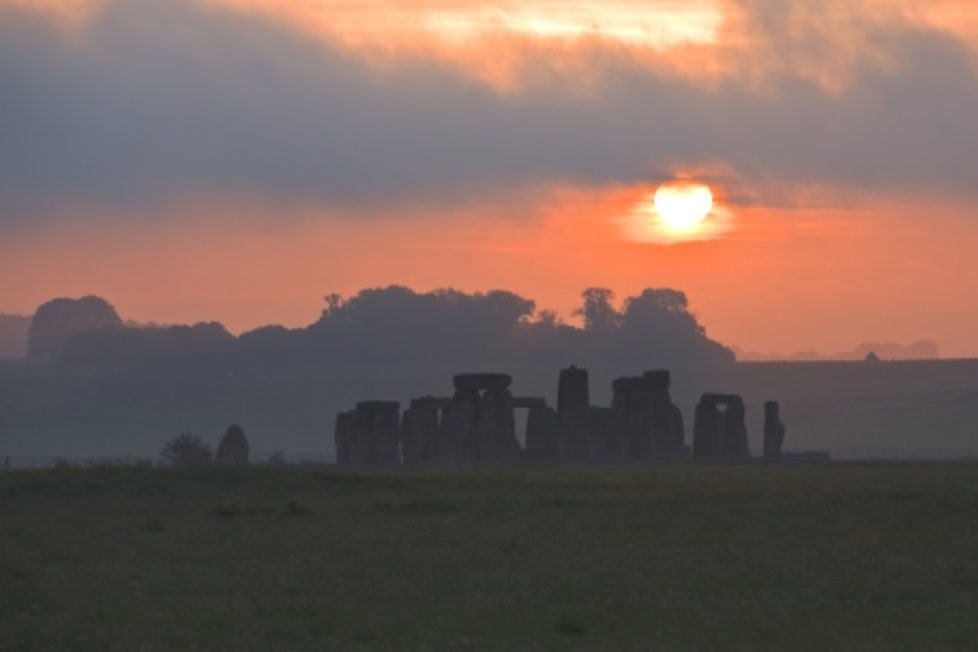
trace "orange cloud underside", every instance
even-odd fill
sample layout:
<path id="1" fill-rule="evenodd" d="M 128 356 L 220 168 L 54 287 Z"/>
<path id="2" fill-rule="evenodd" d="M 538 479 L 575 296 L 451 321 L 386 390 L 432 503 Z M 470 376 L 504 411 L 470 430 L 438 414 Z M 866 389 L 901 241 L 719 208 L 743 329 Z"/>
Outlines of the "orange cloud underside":
<path id="1" fill-rule="evenodd" d="M 502 90 L 518 89 L 527 64 L 545 59 L 552 70 L 565 72 L 585 89 L 589 72 L 588 53 L 601 46 L 653 67 L 662 67 L 701 79 L 735 76 L 747 83 L 762 84 L 767 77 L 789 70 L 833 90 L 847 85 L 849 72 L 860 59 L 887 66 L 885 53 L 874 52 L 866 34 L 887 21 L 922 26 L 955 34 L 965 46 L 978 51 L 978 6 L 971 0 L 887 0 L 796 3 L 783 10 L 777 32 L 766 32 L 767 27 L 738 0 L 649 0 L 645 2 L 564 0 L 379 0 L 345 1 L 284 0 L 195 0 L 200 4 L 254 14 L 280 21 L 299 32 L 345 48 L 380 65 L 404 54 L 437 59 L 457 66 Z M 0 6 L 32 7 L 73 27 L 81 27 L 111 0 L 0 0 Z"/>

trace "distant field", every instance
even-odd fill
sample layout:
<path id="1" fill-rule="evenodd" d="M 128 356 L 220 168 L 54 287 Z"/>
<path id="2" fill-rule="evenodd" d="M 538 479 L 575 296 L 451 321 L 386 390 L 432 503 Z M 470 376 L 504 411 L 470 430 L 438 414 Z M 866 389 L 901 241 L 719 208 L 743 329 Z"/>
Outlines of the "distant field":
<path id="1" fill-rule="evenodd" d="M 220 470 L 106 469 L 0 473 L 0 650 L 703 650 L 974 649 L 978 635 L 978 466 L 959 464 L 846 464 L 757 466 L 688 465 L 611 468 L 302 469 L 293 467 Z"/>

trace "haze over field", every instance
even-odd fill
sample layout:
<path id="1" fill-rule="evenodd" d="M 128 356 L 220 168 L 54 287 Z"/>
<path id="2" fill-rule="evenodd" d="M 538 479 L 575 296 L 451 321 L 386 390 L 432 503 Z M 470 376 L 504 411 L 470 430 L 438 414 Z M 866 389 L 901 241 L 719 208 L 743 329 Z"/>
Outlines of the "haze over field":
<path id="1" fill-rule="evenodd" d="M 100 297 L 52 300 L 39 308 L 27 335 L 30 359 L 0 364 L 0 453 L 26 458 L 60 455 L 76 456 L 155 455 L 161 442 L 176 432 L 191 431 L 214 439 L 232 422 L 242 423 L 257 452 L 286 451 L 332 456 L 331 430 L 335 414 L 365 398 L 386 398 L 403 402 L 423 394 L 450 395 L 452 375 L 465 370 L 504 370 L 514 375 L 517 393 L 544 397 L 556 405 L 556 370 L 575 362 L 591 373 L 591 400 L 598 405 L 611 403 L 611 379 L 655 368 L 672 369 L 672 393 L 689 423 L 701 393 L 718 390 L 742 393 L 747 401 L 750 445 L 759 451 L 763 400 L 780 399 L 789 428 L 788 450 L 828 449 L 840 455 L 962 456 L 976 454 L 973 423 L 978 422 L 978 360 L 892 361 L 930 350 L 927 345 L 900 347 L 874 345 L 879 362 L 867 362 L 862 348 L 846 356 L 856 362 L 734 363 L 734 351 L 715 340 L 690 312 L 686 295 L 670 289 L 647 289 L 637 296 L 618 299 L 608 290 L 593 287 L 582 293 L 577 311 L 581 326 L 562 323 L 553 313 L 537 310 L 533 300 L 503 291 L 472 295 L 456 291 L 420 293 L 398 286 L 366 290 L 348 298 L 331 294 L 319 319 L 305 328 L 263 327 L 236 337 L 216 322 L 171 326 L 133 324 Z"/>

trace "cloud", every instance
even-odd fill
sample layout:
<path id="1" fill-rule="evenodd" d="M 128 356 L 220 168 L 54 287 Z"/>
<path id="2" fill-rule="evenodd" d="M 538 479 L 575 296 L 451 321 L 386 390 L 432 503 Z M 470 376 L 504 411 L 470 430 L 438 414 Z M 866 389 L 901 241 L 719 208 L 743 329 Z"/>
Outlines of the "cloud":
<path id="1" fill-rule="evenodd" d="M 494 201 L 549 184 L 603 186 L 656 181 L 679 169 L 723 169 L 732 195 L 763 195 L 794 184 L 822 184 L 882 193 L 918 189 L 971 198 L 977 189 L 978 95 L 974 55 L 958 37 L 896 13 L 889 20 L 814 10 L 811 2 L 738 2 L 740 23 L 729 21 L 747 41 L 715 45 L 714 57 L 727 53 L 732 67 L 719 76 L 697 76 L 673 66 L 653 65 L 638 52 L 601 40 L 582 40 L 572 48 L 525 42 L 518 90 L 504 93 L 450 62 L 407 52 L 380 67 L 355 51 L 299 31 L 284 21 L 188 0 L 109 2 L 74 32 L 23 9 L 0 7 L 0 220 L 10 222 L 83 206 L 136 215 L 185 198 L 256 197 L 263 201 L 329 205 L 367 211 L 413 203 L 439 207 L 463 201 Z M 819 59 L 819 39 L 832 32 L 852 47 L 815 74 L 808 64 Z M 790 65 L 775 65 L 781 49 Z"/>

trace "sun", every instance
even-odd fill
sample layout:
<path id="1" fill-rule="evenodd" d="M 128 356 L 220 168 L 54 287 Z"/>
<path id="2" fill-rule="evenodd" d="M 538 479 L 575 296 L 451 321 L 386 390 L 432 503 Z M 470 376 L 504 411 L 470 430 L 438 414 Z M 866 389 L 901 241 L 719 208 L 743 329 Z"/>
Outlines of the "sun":
<path id="1" fill-rule="evenodd" d="M 654 207 L 664 227 L 670 231 L 677 233 L 688 233 L 694 231 L 710 214 L 713 209 L 713 196 L 709 187 L 700 183 L 679 182 L 664 184 L 658 188 L 654 197 Z"/>

